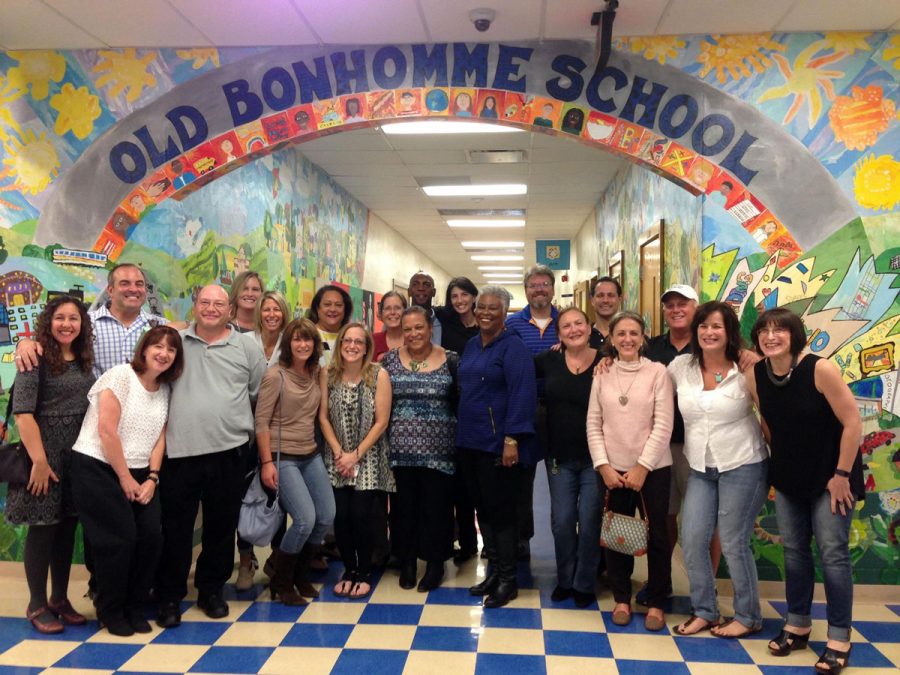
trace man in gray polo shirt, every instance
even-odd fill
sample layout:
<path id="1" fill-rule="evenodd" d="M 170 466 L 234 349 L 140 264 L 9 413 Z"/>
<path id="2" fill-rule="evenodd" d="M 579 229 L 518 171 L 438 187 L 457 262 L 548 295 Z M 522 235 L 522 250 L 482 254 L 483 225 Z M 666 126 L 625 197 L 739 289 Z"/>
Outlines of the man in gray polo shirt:
<path id="1" fill-rule="evenodd" d="M 166 437 L 167 451 L 160 478 L 164 546 L 155 587 L 159 606 L 158 625 L 165 628 L 180 625 L 180 601 L 187 595 L 187 581 L 191 566 L 194 528 L 198 507 L 203 508 L 201 550 L 195 570 L 195 585 L 199 592 L 197 606 L 211 618 L 224 618 L 229 610 L 221 592 L 233 570 L 235 535 L 243 489 L 244 453 L 248 452 L 254 425 L 251 401 L 255 400 L 266 365 L 262 352 L 249 335 L 240 334 L 230 326 L 228 295 L 222 287 L 210 284 L 199 291 L 194 304 L 194 323 L 181 332 L 184 344 L 185 370 L 173 386 Z"/>

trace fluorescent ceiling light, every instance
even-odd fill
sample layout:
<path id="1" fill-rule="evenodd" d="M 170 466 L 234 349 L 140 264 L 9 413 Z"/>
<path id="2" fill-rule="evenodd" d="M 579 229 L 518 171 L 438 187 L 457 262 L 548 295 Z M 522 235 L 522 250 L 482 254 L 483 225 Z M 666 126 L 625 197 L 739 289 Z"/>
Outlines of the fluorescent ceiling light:
<path id="1" fill-rule="evenodd" d="M 446 222 L 449 227 L 462 228 L 517 228 L 524 227 L 526 223 L 524 219 L 448 219 Z"/>
<path id="2" fill-rule="evenodd" d="M 495 249 L 524 248 L 524 242 L 520 241 L 495 241 L 464 241 L 460 243 L 464 248 L 485 249 Z"/>
<path id="3" fill-rule="evenodd" d="M 522 261 L 525 258 L 521 255 L 472 255 L 471 258 L 474 261 L 483 261 L 487 262 L 491 261 L 506 262 Z"/>
<path id="4" fill-rule="evenodd" d="M 381 129 L 384 133 L 397 135 L 424 134 L 462 134 L 485 133 L 500 133 L 523 132 L 523 129 L 492 123 L 486 123 L 470 121 L 410 121 L 390 123 L 381 125 Z"/>
<path id="5" fill-rule="evenodd" d="M 515 273 L 484 273 L 483 277 L 487 279 L 499 279 L 522 280 L 523 276 L 521 272 L 517 274 Z"/>
<path id="6" fill-rule="evenodd" d="M 478 266 L 479 271 L 522 271 L 524 267 L 520 266 L 514 266 L 492 265 L 488 265 L 484 266 Z"/>
<path id="7" fill-rule="evenodd" d="M 498 196 L 523 195 L 527 193 L 527 185 L 519 183 L 512 184 L 486 184 L 464 185 L 430 185 L 422 188 L 426 195 L 434 197 L 467 196 Z"/>

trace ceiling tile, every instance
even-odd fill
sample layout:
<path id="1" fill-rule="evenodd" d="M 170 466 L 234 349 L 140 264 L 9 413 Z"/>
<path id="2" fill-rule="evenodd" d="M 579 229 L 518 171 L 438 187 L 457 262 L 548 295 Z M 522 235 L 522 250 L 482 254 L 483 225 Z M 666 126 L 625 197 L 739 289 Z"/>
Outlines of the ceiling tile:
<path id="1" fill-rule="evenodd" d="M 543 2 L 539 0 L 457 0 L 451 3 L 444 0 L 419 0 L 425 15 L 425 21 L 433 41 L 463 41 L 467 42 L 535 39 L 539 37 Z M 492 8 L 496 14 L 495 19 L 487 32 L 478 32 L 469 18 L 470 10 L 482 7 Z M 557 3 L 561 11 L 568 6 L 568 0 Z"/>
<path id="2" fill-rule="evenodd" d="M 773 30 L 778 22 L 786 13 L 788 6 L 785 0 L 716 0 L 715 11 L 710 11 L 710 4 L 702 0 L 671 0 L 656 32 L 661 35 L 684 34 L 727 33 L 731 34 L 742 33 L 767 32 Z"/>
<path id="3" fill-rule="evenodd" d="M 603 2 L 596 0 L 569 0 L 564 4 L 550 2 L 545 24 L 545 37 L 549 39 L 582 39 L 594 41 L 597 28 L 590 25 L 592 14 L 602 8 Z M 669 0 L 623 0 L 619 5 L 613 25 L 613 36 L 651 35 L 655 33 L 657 25 Z"/>
<path id="4" fill-rule="evenodd" d="M 306 44 L 317 44 L 318 40 L 289 0 L 267 0 L 249 3 L 245 0 L 169 0 L 181 13 L 202 30 L 213 43 L 220 46 L 264 46 Z"/>
<path id="5" fill-rule="evenodd" d="M 325 44 L 343 45 L 422 42 L 428 39 L 414 0 L 352 0 L 340 4 L 319 0 L 295 0 L 295 5 L 310 24 L 315 32 Z"/>
<path id="6" fill-rule="evenodd" d="M 71 20 L 36 0 L 3 0 L 0 4 L 0 49 L 63 49 L 96 48 L 107 46 L 97 35 L 81 28 L 81 22 Z"/>
<path id="7" fill-rule="evenodd" d="M 896 0 L 866 0 L 863 12 L 860 4 L 836 0 L 796 0 L 791 8 L 776 27 L 778 31 L 818 31 L 827 30 L 842 31 L 883 30 L 890 29 L 891 25 L 900 21 L 900 3 Z"/>

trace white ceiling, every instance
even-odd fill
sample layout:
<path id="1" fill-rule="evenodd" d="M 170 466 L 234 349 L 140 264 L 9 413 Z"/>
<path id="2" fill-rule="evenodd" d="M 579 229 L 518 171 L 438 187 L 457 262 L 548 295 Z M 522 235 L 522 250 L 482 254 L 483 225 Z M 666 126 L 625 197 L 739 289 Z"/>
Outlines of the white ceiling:
<path id="1" fill-rule="evenodd" d="M 450 136 L 385 136 L 378 128 L 338 133 L 300 146 L 300 150 L 377 214 L 452 274 L 467 274 L 479 283 L 485 282 L 457 241 L 464 239 L 525 239 L 527 265 L 534 261 L 533 239 L 574 237 L 623 160 L 571 140 L 533 133 Z M 595 39 L 590 15 L 604 6 L 603 0 L 285 0 L 0 0 L 0 49 L 207 46 L 270 46 L 292 44 L 362 44 L 490 40 Z M 613 31 L 616 36 L 822 30 L 900 30 L 900 0 L 621 0 Z M 417 177 L 467 176 L 474 182 L 527 182 L 530 191 L 525 197 L 432 199 L 418 189 Z M 468 230 L 459 235 L 442 223 L 438 208 L 527 208 L 526 230 L 504 230 L 501 235 Z M 468 165 L 465 150 L 521 149 L 529 152 L 529 161 L 521 164 Z M 470 9 L 488 6 L 496 11 L 496 19 L 487 33 L 477 33 L 467 15 Z"/>

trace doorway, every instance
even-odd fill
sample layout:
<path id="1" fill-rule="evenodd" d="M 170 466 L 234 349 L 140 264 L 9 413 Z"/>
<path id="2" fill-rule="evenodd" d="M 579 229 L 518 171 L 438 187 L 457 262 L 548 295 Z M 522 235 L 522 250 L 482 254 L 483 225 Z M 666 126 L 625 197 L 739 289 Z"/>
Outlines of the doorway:
<path id="1" fill-rule="evenodd" d="M 638 240 L 639 250 L 640 312 L 644 319 L 651 337 L 661 333 L 663 326 L 660 298 L 661 291 L 662 263 L 664 259 L 664 234 L 665 220 L 661 219 L 642 234 Z"/>

